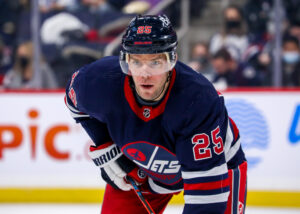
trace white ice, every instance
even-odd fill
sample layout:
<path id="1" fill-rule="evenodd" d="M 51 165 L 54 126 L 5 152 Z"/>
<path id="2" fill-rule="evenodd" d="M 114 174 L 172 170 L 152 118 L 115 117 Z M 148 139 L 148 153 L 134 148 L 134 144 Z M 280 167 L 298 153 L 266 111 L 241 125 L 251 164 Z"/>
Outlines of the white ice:
<path id="1" fill-rule="evenodd" d="M 0 214 L 100 214 L 100 205 L 94 204 L 0 204 Z M 273 208 L 261 208 L 247 207 L 246 214 L 300 214 L 300 209 L 295 209 Z M 164 214 L 178 214 L 182 213 L 182 206 L 170 206 L 165 210 Z"/>

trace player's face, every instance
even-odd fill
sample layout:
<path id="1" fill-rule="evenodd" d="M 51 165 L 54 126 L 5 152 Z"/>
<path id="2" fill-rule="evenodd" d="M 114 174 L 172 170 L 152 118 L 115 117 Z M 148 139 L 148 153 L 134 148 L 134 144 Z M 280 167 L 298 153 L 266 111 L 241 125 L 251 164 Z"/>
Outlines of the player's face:
<path id="1" fill-rule="evenodd" d="M 128 64 L 130 69 L 137 93 L 145 100 L 158 100 L 162 97 L 166 90 L 167 86 L 165 86 L 168 75 L 168 72 L 164 71 L 167 61 L 165 54 L 130 54 Z"/>

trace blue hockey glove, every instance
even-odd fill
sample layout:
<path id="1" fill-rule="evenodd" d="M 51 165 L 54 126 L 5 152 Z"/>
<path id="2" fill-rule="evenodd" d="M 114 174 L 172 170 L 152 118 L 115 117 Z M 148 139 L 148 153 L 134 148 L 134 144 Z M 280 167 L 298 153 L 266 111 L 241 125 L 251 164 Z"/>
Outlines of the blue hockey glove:
<path id="1" fill-rule="evenodd" d="M 123 155 L 121 151 L 116 145 L 110 142 L 97 147 L 91 146 L 88 153 L 89 155 L 96 165 L 100 167 L 101 173 L 102 178 L 109 184 L 115 188 L 120 189 L 124 191 L 128 191 L 132 189 L 132 186 L 126 182 L 125 177 L 128 176 L 132 177 L 136 182 L 137 184 L 141 184 L 145 182 L 146 178 L 145 174 L 141 172 L 135 164 Z"/>

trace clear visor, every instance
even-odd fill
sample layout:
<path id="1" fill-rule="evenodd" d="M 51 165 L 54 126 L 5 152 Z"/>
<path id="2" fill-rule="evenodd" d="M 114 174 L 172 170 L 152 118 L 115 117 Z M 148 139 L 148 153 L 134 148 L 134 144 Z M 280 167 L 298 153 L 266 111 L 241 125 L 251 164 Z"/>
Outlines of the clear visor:
<path id="1" fill-rule="evenodd" d="M 148 76 L 159 75 L 163 73 L 167 72 L 173 69 L 175 65 L 176 61 L 174 58 L 174 60 L 170 60 L 170 53 L 162 53 L 158 54 L 125 54 L 120 60 L 120 64 L 123 72 L 126 74 L 134 76 Z"/>

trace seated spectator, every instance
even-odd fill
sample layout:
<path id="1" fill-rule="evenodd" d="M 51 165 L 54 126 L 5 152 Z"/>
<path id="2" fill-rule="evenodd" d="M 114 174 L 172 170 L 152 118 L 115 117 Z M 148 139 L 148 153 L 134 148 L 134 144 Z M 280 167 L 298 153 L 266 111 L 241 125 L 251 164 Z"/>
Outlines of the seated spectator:
<path id="1" fill-rule="evenodd" d="M 125 29 L 132 17 L 132 15 L 128 15 L 111 8 L 107 0 L 79 0 L 79 5 L 78 9 L 72 12 L 64 11 L 59 13 L 53 14 L 45 19 L 41 23 L 41 49 L 51 68 L 53 69 L 58 81 L 59 87 L 65 87 L 69 79 L 70 73 L 86 64 L 88 64 L 97 59 L 101 58 L 108 43 L 112 41 Z M 68 23 L 67 25 L 63 23 Z"/>
<path id="2" fill-rule="evenodd" d="M 6 72 L 12 67 L 14 54 L 15 49 L 18 30 L 18 21 L 20 12 L 23 8 L 24 1 L 16 0 L 11 0 L 7 1 L 3 0 L 0 0 L 0 85 L 2 84 L 3 78 Z"/>
<path id="3" fill-rule="evenodd" d="M 56 88 L 57 84 L 52 71 L 42 59 L 40 65 L 39 75 L 37 75 L 33 69 L 33 47 L 32 42 L 27 42 L 18 46 L 16 54 L 16 57 L 14 65 L 12 69 L 8 71 L 4 78 L 3 83 L 4 88 L 13 89 L 30 89 L 51 88 Z"/>
<path id="4" fill-rule="evenodd" d="M 20 1 L 15 0 L 5 1 L 1 0 L 3 1 L 0 1 L 0 36 L 2 40 L 6 47 L 13 47 L 15 44 L 16 34 L 18 29 L 17 28 L 17 24 L 20 11 L 22 7 Z"/>
<path id="5" fill-rule="evenodd" d="M 233 52 L 237 53 L 236 56 L 232 56 L 237 60 L 240 60 L 240 58 L 248 46 L 248 39 L 244 29 L 243 22 L 243 16 L 241 11 L 239 7 L 235 6 L 230 6 L 225 9 L 223 17 L 224 17 L 224 19 L 223 32 L 215 34 L 212 38 L 211 40 L 209 49 L 211 54 L 213 55 L 219 50 L 224 47 L 228 49 L 232 49 L 234 51 Z"/>
<path id="6" fill-rule="evenodd" d="M 299 40 L 295 37 L 288 35 L 284 37 L 282 45 L 282 62 L 283 60 L 282 69 L 282 82 L 283 86 L 300 86 L 300 49 Z"/>
<path id="7" fill-rule="evenodd" d="M 261 50 L 256 45 L 249 47 L 246 54 L 245 55 L 244 61 L 240 64 L 239 68 L 237 71 L 237 85 L 240 86 L 269 86 L 271 83 L 271 58 L 268 52 L 265 52 Z"/>
<path id="8" fill-rule="evenodd" d="M 54 44 L 62 46 L 64 44 L 69 40 L 68 37 L 72 37 L 70 36 L 76 37 L 77 34 L 80 33 L 80 38 L 82 38 L 83 40 L 84 33 L 88 31 L 88 26 L 76 17 L 76 16 L 66 12 L 62 12 L 50 17 L 44 21 L 41 27 L 41 40 L 43 44 Z M 61 24 L 63 23 L 68 23 L 67 25 Z M 67 33 L 70 32 L 69 34 Z"/>
<path id="9" fill-rule="evenodd" d="M 243 9 L 244 9 L 245 19 L 247 23 L 248 31 L 249 45 L 244 53 L 243 53 L 241 62 L 242 64 L 237 76 L 239 86 L 271 86 L 271 71 L 272 67 L 271 63 L 272 59 L 271 58 L 274 47 L 271 34 L 268 30 L 268 26 L 271 21 L 272 8 L 273 0 L 247 0 L 247 1 Z"/>
<path id="10" fill-rule="evenodd" d="M 229 52 L 226 48 L 222 48 L 214 54 L 212 60 L 212 64 L 216 74 L 215 75 L 212 81 L 213 84 L 217 90 L 224 90 L 229 87 L 236 86 L 237 86 L 237 82 L 236 75 L 238 68 L 239 70 L 239 65 L 237 61 L 231 56 Z"/>
<path id="11" fill-rule="evenodd" d="M 210 56 L 208 50 L 208 46 L 206 43 L 202 42 L 199 42 L 195 44 L 192 50 L 191 60 L 189 64 L 188 65 L 192 68 L 199 73 L 203 74 L 208 80 L 212 81 L 212 79 L 214 75 L 214 70 L 210 62 Z"/>
<path id="12" fill-rule="evenodd" d="M 289 34 L 295 37 L 300 41 L 300 22 L 298 23 L 294 23 L 289 26 L 288 30 L 287 30 Z"/>
<path id="13" fill-rule="evenodd" d="M 245 19 L 247 23 L 248 31 L 249 42 L 253 44 L 259 44 L 263 45 L 269 40 L 270 36 L 268 30 L 268 24 L 270 20 L 270 16 L 272 8 L 272 0 L 247 0 L 247 1 L 243 9 L 245 15 Z"/>

